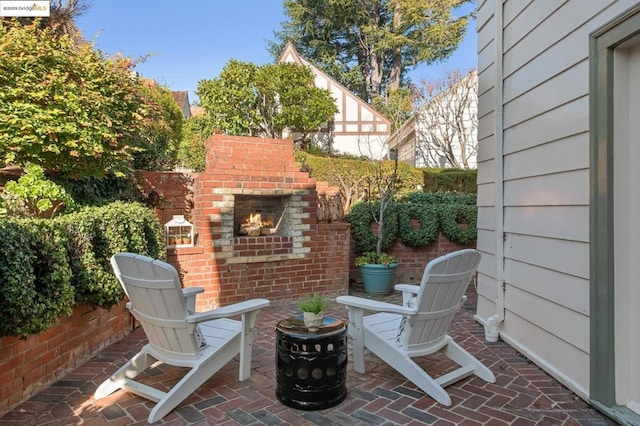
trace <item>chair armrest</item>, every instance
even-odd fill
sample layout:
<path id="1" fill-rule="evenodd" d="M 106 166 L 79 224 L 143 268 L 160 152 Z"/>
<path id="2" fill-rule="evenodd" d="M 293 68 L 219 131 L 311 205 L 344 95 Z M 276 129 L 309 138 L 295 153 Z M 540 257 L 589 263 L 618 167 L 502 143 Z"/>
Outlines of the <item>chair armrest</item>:
<path id="1" fill-rule="evenodd" d="M 414 295 L 415 296 L 418 294 L 420 287 L 416 285 L 404 284 L 399 284 L 394 286 L 395 289 L 402 292 L 403 306 L 408 307 L 415 303 L 412 302 L 412 299 L 415 299 Z"/>
<path id="2" fill-rule="evenodd" d="M 270 302 L 266 299 L 252 299 L 247 301 L 234 304 L 215 309 L 205 312 L 197 313 L 192 315 L 188 315 L 186 318 L 187 323 L 197 323 L 214 319 L 230 317 L 231 316 L 243 314 L 267 307 Z"/>
<path id="3" fill-rule="evenodd" d="M 405 314 L 409 315 L 414 314 L 416 310 L 399 305 L 371 300 L 353 296 L 340 296 L 336 298 L 337 302 L 348 306 L 371 311 Z"/>
<path id="4" fill-rule="evenodd" d="M 399 291 L 412 293 L 414 294 L 418 294 L 420 287 L 416 285 L 406 284 L 398 284 L 394 286 L 394 289 Z"/>
<path id="5" fill-rule="evenodd" d="M 187 288 L 183 288 L 182 290 L 185 300 L 188 312 L 195 313 L 196 295 L 204 292 L 204 287 L 189 287 Z"/>

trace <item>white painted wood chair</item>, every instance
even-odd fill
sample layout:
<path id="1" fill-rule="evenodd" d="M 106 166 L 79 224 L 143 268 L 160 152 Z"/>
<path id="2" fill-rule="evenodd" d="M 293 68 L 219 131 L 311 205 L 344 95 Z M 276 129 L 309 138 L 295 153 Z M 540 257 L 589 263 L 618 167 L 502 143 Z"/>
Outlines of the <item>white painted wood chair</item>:
<path id="1" fill-rule="evenodd" d="M 395 289 L 403 292 L 403 306 L 351 296 L 339 296 L 336 301 L 347 306 L 349 317 L 349 334 L 352 338 L 354 370 L 360 373 L 365 373 L 364 349 L 368 349 L 437 401 L 447 406 L 451 405 L 451 400 L 444 387 L 473 374 L 488 382 L 495 382 L 495 376 L 488 368 L 456 343 L 446 332 L 456 312 L 463 305 L 465 298 L 464 294 L 476 272 L 481 256 L 476 250 L 466 249 L 442 256 L 429 262 L 425 269 L 420 286 L 404 284 L 396 285 Z M 432 377 L 411 359 L 415 357 L 431 354 L 440 351 L 460 366 L 456 370 L 436 378 Z M 378 312 L 365 316 L 365 311 Z"/>
<path id="2" fill-rule="evenodd" d="M 160 420 L 191 394 L 222 367 L 239 354 L 239 381 L 250 378 L 252 344 L 256 331 L 256 318 L 260 309 L 270 305 L 267 299 L 255 299 L 200 313 L 195 313 L 195 295 L 204 292 L 202 288 L 182 288 L 179 276 L 173 265 L 148 257 L 130 253 L 117 253 L 110 260 L 116 276 L 130 299 L 126 306 L 142 326 L 148 341 L 141 351 L 98 387 L 94 395 L 96 400 L 107 396 L 118 389 L 123 389 L 156 402 L 148 418 L 149 424 Z M 157 360 L 170 365 L 191 368 L 167 393 L 133 380 Z M 229 319 L 233 316 L 240 316 L 241 320 Z"/>

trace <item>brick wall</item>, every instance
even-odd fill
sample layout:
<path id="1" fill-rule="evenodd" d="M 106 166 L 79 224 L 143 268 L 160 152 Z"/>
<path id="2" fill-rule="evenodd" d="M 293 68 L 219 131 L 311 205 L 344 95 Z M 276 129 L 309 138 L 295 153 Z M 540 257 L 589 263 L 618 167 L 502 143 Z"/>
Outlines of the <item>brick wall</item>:
<path id="1" fill-rule="evenodd" d="M 66 374 L 69 370 L 74 369 L 111 344 L 117 342 L 131 331 L 133 326 L 132 318 L 123 303 L 108 310 L 95 309 L 85 306 L 75 308 L 72 316 L 61 318 L 57 325 L 37 335 L 31 335 L 24 339 L 13 336 L 0 338 L 0 415 L 8 411 L 43 388 Z"/>
<path id="2" fill-rule="evenodd" d="M 406 283 L 409 284 L 418 284 L 421 280 L 424 269 L 428 262 L 433 259 L 447 253 L 466 248 L 475 248 L 475 243 L 470 245 L 465 245 L 452 242 L 443 234 L 440 231 L 435 241 L 427 246 L 417 247 L 404 246 L 399 238 L 387 252 L 395 256 L 399 262 L 396 272 L 394 284 Z M 353 239 L 350 245 L 350 261 L 349 265 L 350 277 L 361 284 L 362 280 L 359 268 L 355 266 L 355 259 L 359 254 L 356 250 Z"/>
<path id="3" fill-rule="evenodd" d="M 209 309 L 213 306 L 222 306 L 256 297 L 265 297 L 274 302 L 299 299 L 306 293 L 320 293 L 327 296 L 346 294 L 348 290 L 350 232 L 348 223 L 318 221 L 318 195 L 334 196 L 338 190 L 309 177 L 308 172 L 301 171 L 294 158 L 292 140 L 286 140 L 218 135 L 207 140 L 207 169 L 193 178 L 193 208 L 184 203 L 182 190 L 190 186 L 181 183 L 190 180 L 176 175 L 144 173 L 145 187 L 163 195 L 164 210 L 156 210 L 157 216 L 170 214 L 185 214 L 194 225 L 197 235 L 195 247 L 168 249 L 168 259 L 178 270 L 186 287 L 200 286 L 206 289 L 198 298 L 198 309 Z M 256 237 L 234 235 L 234 199 L 235 195 L 253 196 L 282 195 L 288 197 L 290 211 L 287 221 L 288 235 Z"/>

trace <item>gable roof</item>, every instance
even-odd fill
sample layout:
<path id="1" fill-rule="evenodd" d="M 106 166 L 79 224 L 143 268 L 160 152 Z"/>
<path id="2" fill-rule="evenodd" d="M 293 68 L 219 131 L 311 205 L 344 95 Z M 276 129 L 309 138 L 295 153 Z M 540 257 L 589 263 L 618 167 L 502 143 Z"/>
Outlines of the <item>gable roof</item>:
<path id="1" fill-rule="evenodd" d="M 298 53 L 291 42 L 288 42 L 277 62 L 292 62 L 307 66 L 311 69 L 315 76 L 316 87 L 329 90 L 336 100 L 339 111 L 334 118 L 334 134 L 356 135 L 360 134 L 389 136 L 391 127 L 389 120 L 339 82 Z"/>
<path id="2" fill-rule="evenodd" d="M 191 115 L 189 102 L 188 95 L 188 91 L 171 91 L 174 100 L 182 112 L 185 119 Z"/>

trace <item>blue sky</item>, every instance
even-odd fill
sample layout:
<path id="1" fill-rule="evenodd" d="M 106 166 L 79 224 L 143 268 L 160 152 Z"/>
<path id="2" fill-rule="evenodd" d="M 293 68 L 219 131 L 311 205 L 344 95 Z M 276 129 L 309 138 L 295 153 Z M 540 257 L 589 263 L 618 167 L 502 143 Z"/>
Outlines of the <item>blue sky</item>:
<path id="1" fill-rule="evenodd" d="M 260 65 L 274 62 L 267 50 L 268 41 L 274 39 L 273 32 L 279 30 L 284 19 L 282 0 L 236 0 L 226 1 L 194 0 L 173 2 L 144 0 L 94 0 L 87 2 L 89 10 L 76 21 L 86 38 L 95 42 L 97 48 L 109 54 L 121 53 L 134 58 L 151 55 L 135 69 L 145 77 L 152 78 L 175 91 L 188 90 L 191 102 L 197 99 L 195 93 L 199 80 L 215 78 L 231 58 Z M 421 79 L 429 80 L 443 78 L 448 70 L 459 69 L 464 72 L 477 66 L 475 23 L 472 23 L 465 38 L 453 56 L 444 63 L 420 67 L 409 74 L 416 83 Z"/>

